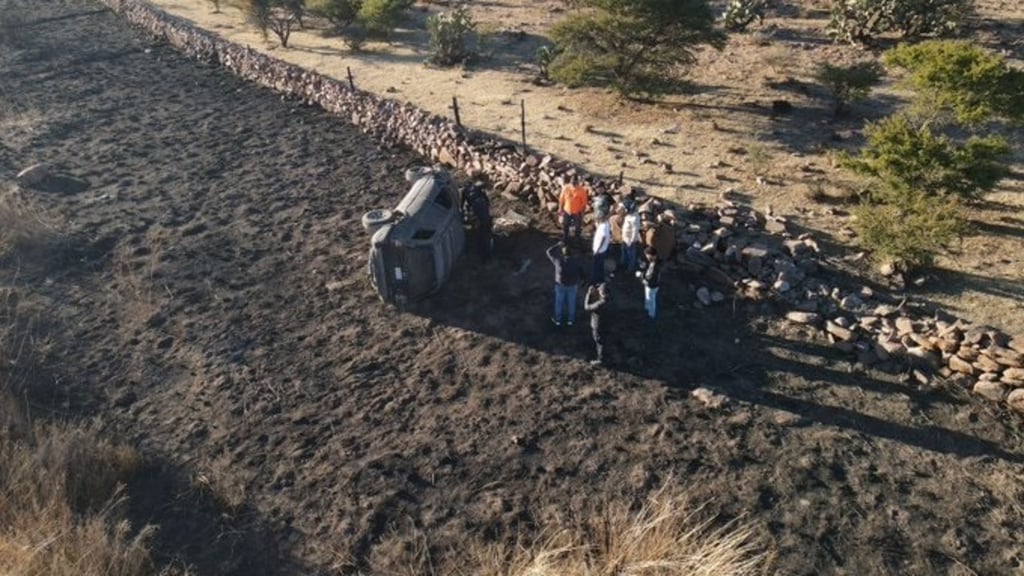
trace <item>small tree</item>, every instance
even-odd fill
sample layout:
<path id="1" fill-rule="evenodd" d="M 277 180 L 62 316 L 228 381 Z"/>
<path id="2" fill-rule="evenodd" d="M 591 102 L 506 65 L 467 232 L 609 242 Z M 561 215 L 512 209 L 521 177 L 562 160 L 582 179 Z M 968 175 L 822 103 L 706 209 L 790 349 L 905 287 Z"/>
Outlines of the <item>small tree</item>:
<path id="1" fill-rule="evenodd" d="M 430 40 L 430 47 L 431 51 L 430 62 L 440 66 L 450 66 L 468 61 L 477 55 L 477 41 L 476 25 L 467 9 L 461 6 L 452 12 L 442 12 L 428 17 L 427 24 Z"/>
<path id="2" fill-rule="evenodd" d="M 914 191 L 933 196 L 950 195 L 969 200 L 976 199 L 983 193 L 991 190 L 1010 173 L 1005 161 L 1010 147 L 1000 136 L 971 136 L 963 143 L 957 143 L 949 136 L 934 133 L 927 125 L 919 126 L 906 114 L 899 114 L 870 125 L 866 128 L 867 145 L 855 156 L 842 158 L 841 163 L 854 172 L 880 181 L 886 189 L 901 191 Z"/>
<path id="3" fill-rule="evenodd" d="M 869 43 L 882 34 L 893 32 L 912 41 L 927 36 L 945 36 L 958 33 L 973 9 L 973 0 L 833 0 L 829 32 L 834 36 L 853 43 Z"/>
<path id="4" fill-rule="evenodd" d="M 870 94 L 870 90 L 880 82 L 884 71 L 880 64 L 874 61 L 867 61 L 846 66 L 835 66 L 828 63 L 823 63 L 816 73 L 816 78 L 832 93 L 835 103 L 834 116 L 838 117 L 848 104 L 864 99 Z"/>
<path id="5" fill-rule="evenodd" d="M 914 45 L 903 45 L 887 52 L 884 58 L 888 65 L 900 68 L 908 72 L 907 84 L 917 92 L 918 112 L 932 117 L 943 112 L 951 114 L 957 122 L 968 125 L 977 125 L 994 118 L 1004 118 L 1017 123 L 1024 122 L 1024 72 L 1010 67 L 1005 58 L 992 53 L 969 41 L 929 41 Z"/>
<path id="6" fill-rule="evenodd" d="M 295 26 L 300 24 L 304 4 L 304 0 L 243 0 L 242 6 L 248 21 L 258 28 L 266 39 L 269 32 L 273 32 L 283 47 L 287 47 L 291 31 Z"/>
<path id="7" fill-rule="evenodd" d="M 763 23 L 768 4 L 768 0 L 731 0 L 722 16 L 724 26 L 727 30 L 735 32 L 742 32 L 751 24 L 756 20 L 759 24 Z"/>
<path id="8" fill-rule="evenodd" d="M 363 0 L 357 16 L 369 35 L 380 37 L 386 37 L 390 35 L 402 17 L 402 13 L 414 4 L 414 0 Z"/>
<path id="9" fill-rule="evenodd" d="M 669 90 L 677 80 L 679 67 L 690 65 L 695 61 L 694 49 L 705 44 L 721 49 L 725 42 L 725 35 L 714 27 L 714 15 L 705 0 L 580 0 L 583 10 L 570 15 L 553 28 L 552 36 L 559 52 L 550 67 L 551 78 L 570 86 L 592 85 L 612 87 L 625 96 L 662 93 Z"/>
<path id="10" fill-rule="evenodd" d="M 967 224 L 956 198 L 933 196 L 917 191 L 907 191 L 897 192 L 890 190 L 880 193 L 886 198 L 879 198 L 878 192 L 855 209 L 852 226 L 859 236 L 859 243 L 879 256 L 903 268 L 929 267 L 933 265 L 935 254 L 947 248 L 967 231 Z"/>
<path id="11" fill-rule="evenodd" d="M 362 0 L 307 0 L 307 8 L 309 12 L 315 16 L 323 18 L 339 29 L 350 25 L 356 18 L 362 5 Z"/>

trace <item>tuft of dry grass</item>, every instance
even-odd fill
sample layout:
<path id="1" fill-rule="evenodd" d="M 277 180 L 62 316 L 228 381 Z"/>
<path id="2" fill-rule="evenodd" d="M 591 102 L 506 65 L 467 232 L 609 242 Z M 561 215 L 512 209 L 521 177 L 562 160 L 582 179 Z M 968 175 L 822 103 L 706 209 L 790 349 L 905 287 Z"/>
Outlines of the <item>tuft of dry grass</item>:
<path id="1" fill-rule="evenodd" d="M 0 296 L 0 408 L 0 574 L 7 576 L 141 576 L 155 573 L 147 545 L 155 529 L 149 525 L 135 530 L 123 517 L 124 485 L 140 466 L 140 455 L 133 449 L 101 439 L 95 428 L 33 421 L 13 394 L 11 365 L 31 362 L 34 348 L 26 345 L 25 324 L 18 321 L 19 304 L 6 289 Z"/>
<path id="2" fill-rule="evenodd" d="M 61 231 L 59 224 L 46 217 L 30 203 L 19 197 L 16 187 L 10 187 L 6 192 L 0 193 L 0 257 L 16 253 L 27 258 L 59 248 L 66 240 L 65 234 Z"/>
<path id="3" fill-rule="evenodd" d="M 603 502 L 597 511 L 577 521 L 558 522 L 542 531 L 543 536 L 529 544 L 496 543 L 475 545 L 464 553 L 456 566 L 448 565 L 435 570 L 431 560 L 423 555 L 427 547 L 418 540 L 406 543 L 405 550 L 410 564 L 420 568 L 416 574 L 475 576 L 753 576 L 767 573 L 770 561 L 764 545 L 751 525 L 736 521 L 721 524 L 701 506 L 694 506 L 686 496 L 673 495 L 664 487 L 653 493 L 638 509 L 621 502 Z"/>
<path id="4" fill-rule="evenodd" d="M 31 422 L 8 395 L 0 405 L 0 574 L 24 576 L 136 576 L 152 573 L 153 567 L 146 544 L 154 529 L 148 526 L 136 531 L 121 517 L 120 510 L 124 501 L 123 484 L 139 465 L 139 457 L 134 450 L 99 439 L 94 429 Z"/>

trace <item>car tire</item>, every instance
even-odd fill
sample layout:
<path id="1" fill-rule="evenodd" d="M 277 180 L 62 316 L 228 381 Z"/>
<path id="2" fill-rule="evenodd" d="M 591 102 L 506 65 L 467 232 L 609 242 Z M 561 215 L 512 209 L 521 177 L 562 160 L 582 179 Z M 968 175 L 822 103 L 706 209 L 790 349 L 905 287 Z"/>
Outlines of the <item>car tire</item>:
<path id="1" fill-rule="evenodd" d="M 414 183 L 422 178 L 431 174 L 435 171 L 432 168 L 424 166 L 416 166 L 406 169 L 404 175 L 407 182 Z"/>
<path id="2" fill-rule="evenodd" d="M 376 209 L 365 213 L 362 217 L 361 221 L 364 229 L 370 232 L 375 232 L 383 226 L 393 221 L 395 216 L 393 210 L 383 209 Z"/>

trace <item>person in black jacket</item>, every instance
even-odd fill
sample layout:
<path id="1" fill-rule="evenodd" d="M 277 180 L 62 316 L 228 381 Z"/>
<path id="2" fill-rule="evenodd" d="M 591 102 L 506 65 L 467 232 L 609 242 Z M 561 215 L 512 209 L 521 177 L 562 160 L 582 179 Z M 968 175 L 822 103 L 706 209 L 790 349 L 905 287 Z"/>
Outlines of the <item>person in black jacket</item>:
<path id="1" fill-rule="evenodd" d="M 597 285 L 591 285 L 588 289 L 585 298 L 584 307 L 590 314 L 591 329 L 596 351 L 596 358 L 590 363 L 597 365 L 605 363 L 604 350 L 604 335 L 607 329 L 607 320 L 605 311 L 608 300 L 608 291 L 605 283 Z"/>
<path id="2" fill-rule="evenodd" d="M 478 181 L 469 186 L 464 192 L 462 210 L 465 218 L 472 214 L 476 222 L 475 233 L 475 242 L 482 262 L 486 262 L 491 254 L 493 223 L 493 219 L 490 212 L 490 204 L 489 199 L 485 191 L 483 182 Z"/>
<path id="3" fill-rule="evenodd" d="M 647 261 L 647 265 L 642 273 L 641 277 L 644 287 L 644 302 L 645 310 L 650 318 L 654 319 L 656 315 L 657 303 L 657 294 L 660 286 L 660 282 L 665 260 L 659 259 L 655 247 L 649 247 L 643 252 Z"/>
<path id="4" fill-rule="evenodd" d="M 555 291 L 554 314 L 551 319 L 556 326 L 561 326 L 563 307 L 567 310 L 568 325 L 572 326 L 575 322 L 577 291 L 583 275 L 582 262 L 569 245 L 562 242 L 558 243 L 548 248 L 546 252 L 548 258 L 553 264 L 555 271 Z"/>

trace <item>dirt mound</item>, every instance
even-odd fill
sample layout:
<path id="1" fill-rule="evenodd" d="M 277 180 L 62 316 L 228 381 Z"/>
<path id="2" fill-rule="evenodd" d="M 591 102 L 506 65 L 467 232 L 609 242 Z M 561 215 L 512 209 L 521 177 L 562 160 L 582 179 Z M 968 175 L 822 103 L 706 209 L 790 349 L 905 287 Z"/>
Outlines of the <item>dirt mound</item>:
<path id="1" fill-rule="evenodd" d="M 113 15 L 84 0 L 13 3 L 30 15 L 34 34 L 21 49 L 0 48 L 5 97 L 35 106 L 39 123 L 23 140 L 0 147 L 0 166 L 58 165 L 91 184 L 75 195 L 40 194 L 37 210 L 63 225 L 67 242 L 84 247 L 51 267 L 5 255 L 2 280 L 49 317 L 51 384 L 35 394 L 74 400 L 66 410 L 102 415 L 112 432 L 212 485 L 212 489 L 275 532 L 284 573 L 303 571 L 298 565 L 373 570 L 406 534 L 426 534 L 431 553 L 441 555 L 479 537 L 509 538 L 601 494 L 632 498 L 672 475 L 723 519 L 747 515 L 778 549 L 777 569 L 783 574 L 954 573 L 964 565 L 982 574 L 1020 570 L 1024 551 L 1015 535 L 1024 527 L 1020 487 L 1024 446 L 1019 425 L 971 400 L 905 383 L 885 373 L 857 372 L 824 342 L 778 321 L 769 304 L 749 303 L 706 309 L 693 307 L 695 281 L 676 270 L 667 273 L 655 324 L 643 317 L 641 288 L 634 278 L 613 279 L 612 369 L 592 368 L 585 324 L 559 330 L 549 323 L 552 273 L 542 253 L 556 233 L 544 215 L 532 214 L 538 226 L 499 240 L 496 261 L 482 268 L 468 255 L 442 294 L 405 312 L 379 305 L 365 281 L 366 236 L 358 219 L 365 210 L 393 203 L 407 189 L 401 171 L 418 160 L 406 152 L 383 151 L 340 121 L 192 62 L 123 28 Z M 170 549 L 184 541 L 195 526 L 181 520 L 159 542 Z M 726 398 L 713 410 L 689 393 L 700 385 Z M 204 559 L 204 566 L 244 573 L 245 566 Z M 496 196 L 497 213 L 511 206 Z"/>

